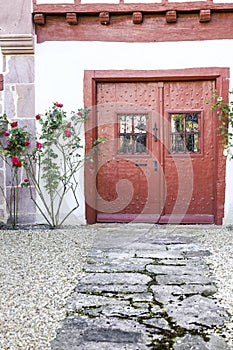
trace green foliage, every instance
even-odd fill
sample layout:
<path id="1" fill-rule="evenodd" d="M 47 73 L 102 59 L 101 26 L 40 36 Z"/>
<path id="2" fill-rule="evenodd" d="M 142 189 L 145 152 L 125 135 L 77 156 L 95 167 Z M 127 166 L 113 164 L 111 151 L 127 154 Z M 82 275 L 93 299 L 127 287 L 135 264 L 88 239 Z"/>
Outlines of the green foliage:
<path id="1" fill-rule="evenodd" d="M 233 144 L 233 101 L 227 102 L 220 96 L 219 97 L 216 90 L 215 93 L 211 102 L 211 108 L 212 110 L 216 110 L 218 117 L 221 123 L 220 124 L 219 128 L 220 134 L 222 137 L 222 141 L 227 154 L 232 158 L 233 158 L 232 150 Z M 230 95 L 233 94 L 233 90 L 229 91 Z M 207 102 L 210 103 L 210 101 Z"/>

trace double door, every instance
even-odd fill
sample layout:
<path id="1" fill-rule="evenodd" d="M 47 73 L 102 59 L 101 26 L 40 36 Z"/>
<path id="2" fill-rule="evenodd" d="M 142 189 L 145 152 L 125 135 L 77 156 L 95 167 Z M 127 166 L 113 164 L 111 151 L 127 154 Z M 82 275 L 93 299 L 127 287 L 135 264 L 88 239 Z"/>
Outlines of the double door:
<path id="1" fill-rule="evenodd" d="M 216 180 L 214 175 L 215 163 L 215 145 L 214 137 L 215 133 L 213 113 L 206 101 L 212 98 L 215 88 L 215 81 L 209 80 L 172 81 L 118 82 L 98 82 L 96 96 L 97 138 L 106 137 L 107 141 L 99 147 L 96 175 L 97 195 L 97 222 L 127 222 L 134 221 L 138 222 L 179 223 L 214 223 L 215 193 Z"/>

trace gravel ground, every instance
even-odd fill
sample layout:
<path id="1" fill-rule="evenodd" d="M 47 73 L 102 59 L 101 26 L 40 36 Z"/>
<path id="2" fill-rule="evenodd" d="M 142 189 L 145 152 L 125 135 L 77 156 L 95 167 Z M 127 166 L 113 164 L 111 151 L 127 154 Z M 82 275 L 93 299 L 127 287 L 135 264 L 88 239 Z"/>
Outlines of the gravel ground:
<path id="1" fill-rule="evenodd" d="M 36 229 L 24 230 L 0 230 L 0 237 L 0 350 L 11 350 L 47 350 L 51 341 L 55 336 L 59 323 L 65 316 L 65 305 L 67 297 L 71 294 L 77 284 L 77 280 L 82 276 L 82 270 L 88 251 L 92 245 L 95 234 L 94 230 L 86 227 L 55 230 L 40 230 Z"/>
<path id="2" fill-rule="evenodd" d="M 92 246 L 98 226 L 81 226 L 56 230 L 43 229 L 13 230 L 0 230 L 0 346 L 0 350 L 49 350 L 51 341 L 55 336 L 58 328 L 66 314 L 65 307 L 67 298 L 72 292 L 77 284 L 78 279 L 83 275 L 82 270 L 88 252 Z M 219 298 L 220 303 L 233 315 L 233 230 L 219 226 L 197 226 L 196 234 L 206 248 L 213 254 L 206 258 L 218 286 L 218 292 L 215 296 Z M 229 322 L 226 326 L 225 335 L 233 350 L 233 323 Z M 172 230 L 168 229 L 168 234 Z"/>
<path id="3" fill-rule="evenodd" d="M 210 267 L 212 271 L 213 276 L 215 279 L 218 291 L 214 296 L 219 299 L 220 304 L 228 311 L 231 317 L 231 321 L 225 324 L 226 328 L 225 335 L 231 348 L 233 349 L 233 227 L 225 227 L 216 226 L 208 228 L 201 233 L 202 241 L 206 249 L 207 249 L 213 254 L 206 258 L 206 260 Z"/>

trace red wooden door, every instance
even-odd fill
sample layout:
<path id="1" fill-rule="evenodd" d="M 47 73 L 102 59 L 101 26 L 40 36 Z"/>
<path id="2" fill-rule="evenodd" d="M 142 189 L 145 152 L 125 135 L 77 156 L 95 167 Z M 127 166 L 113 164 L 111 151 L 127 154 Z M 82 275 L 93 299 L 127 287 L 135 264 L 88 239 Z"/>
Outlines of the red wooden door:
<path id="1" fill-rule="evenodd" d="M 164 109 L 163 114 L 164 136 L 164 170 L 166 186 L 166 200 L 163 213 L 159 222 L 213 223 L 216 197 L 215 193 L 216 179 L 214 175 L 215 167 L 215 136 L 216 134 L 214 117 L 207 100 L 211 100 L 214 93 L 215 85 L 215 80 L 202 80 L 198 81 L 194 81 L 164 82 Z"/>
<path id="2" fill-rule="evenodd" d="M 100 149 L 98 155 L 98 165 L 97 186 L 98 190 L 97 207 L 97 221 L 150 221 L 157 222 L 160 216 L 164 203 L 161 183 L 160 150 L 160 143 L 156 135 L 159 122 L 158 116 L 160 112 L 159 93 L 159 84 L 154 82 L 133 82 L 129 83 L 98 83 L 97 88 L 97 115 L 98 137 L 107 137 L 107 141 Z"/>
<path id="3" fill-rule="evenodd" d="M 214 168 L 215 158 L 214 137 L 215 133 L 212 113 L 205 100 L 212 98 L 215 87 L 213 80 L 192 81 L 154 82 L 102 82 L 97 84 L 97 115 L 98 137 L 107 136 L 107 142 L 101 146 L 98 156 L 97 194 L 97 221 L 130 221 L 159 222 L 210 223 L 214 222 L 215 188 Z"/>

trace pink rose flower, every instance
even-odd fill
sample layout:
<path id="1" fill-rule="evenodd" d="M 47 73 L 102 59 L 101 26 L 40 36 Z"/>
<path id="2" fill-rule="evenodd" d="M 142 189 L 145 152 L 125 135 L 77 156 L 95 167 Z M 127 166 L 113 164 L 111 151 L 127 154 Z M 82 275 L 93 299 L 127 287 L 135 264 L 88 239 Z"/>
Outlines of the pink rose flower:
<path id="1" fill-rule="evenodd" d="M 43 146 L 42 143 L 38 142 L 36 142 L 36 148 L 38 149 L 42 149 Z"/>
<path id="2" fill-rule="evenodd" d="M 7 131 L 4 131 L 3 135 L 4 133 L 4 136 L 9 136 L 11 134 Z"/>
<path id="3" fill-rule="evenodd" d="M 71 130 L 66 129 L 64 132 L 64 134 L 68 137 L 70 137 L 72 133 Z"/>
<path id="4" fill-rule="evenodd" d="M 54 107 L 55 106 L 59 108 L 62 108 L 63 106 L 63 104 L 59 103 L 55 102 L 57 103 L 54 103 Z"/>

